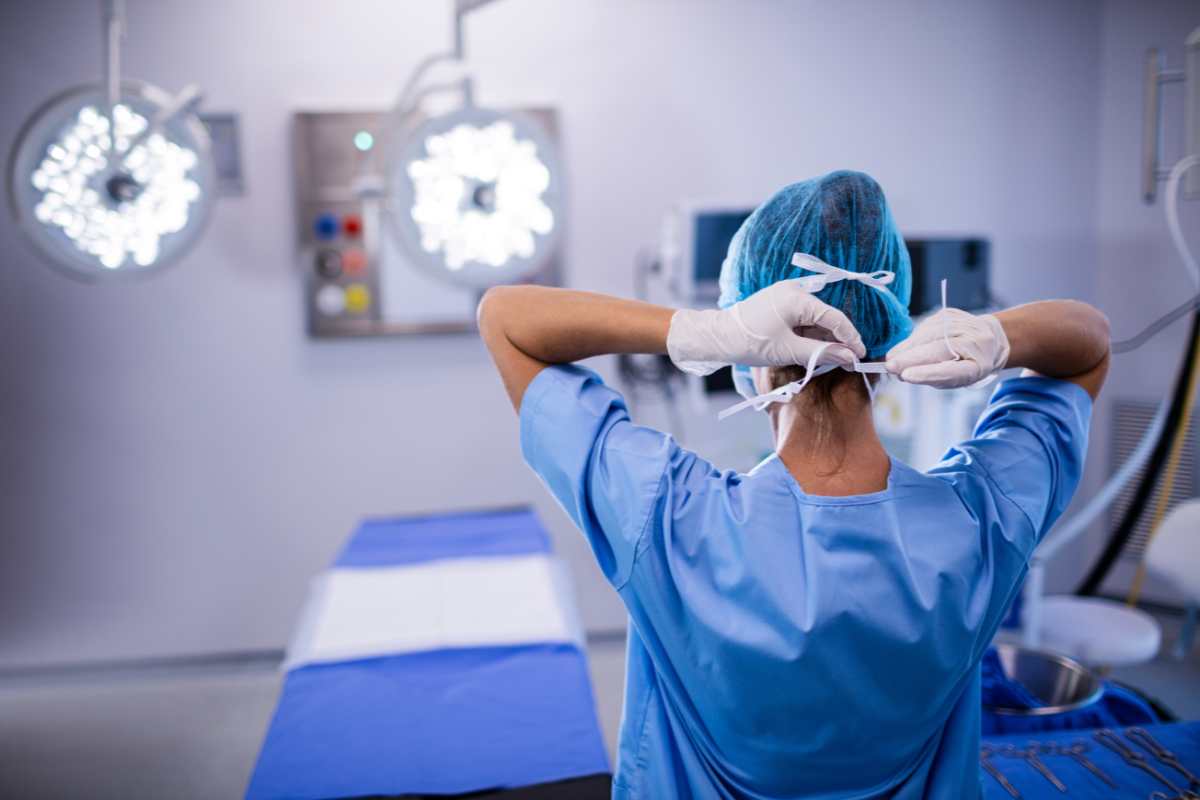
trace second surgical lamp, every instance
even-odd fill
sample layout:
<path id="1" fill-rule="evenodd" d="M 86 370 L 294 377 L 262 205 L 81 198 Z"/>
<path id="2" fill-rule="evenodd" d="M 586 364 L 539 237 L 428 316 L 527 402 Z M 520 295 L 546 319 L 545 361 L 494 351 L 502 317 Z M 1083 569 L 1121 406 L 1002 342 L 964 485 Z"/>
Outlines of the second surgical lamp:
<path id="1" fill-rule="evenodd" d="M 539 122 L 528 114 L 483 108 L 475 104 L 473 78 L 469 73 L 451 82 L 423 85 L 429 71 L 440 63 L 464 64 L 463 17 L 492 0 L 456 0 L 453 50 L 429 57 L 419 64 L 401 92 L 395 111 L 397 125 L 406 130 L 393 152 L 389 168 L 389 204 L 393 226 L 412 263 L 440 280 L 475 289 L 527 278 L 539 270 L 554 251 L 563 226 L 563 198 L 562 171 L 553 141 Z M 462 105 L 448 113 L 426 118 L 421 106 L 430 96 L 457 93 Z"/>

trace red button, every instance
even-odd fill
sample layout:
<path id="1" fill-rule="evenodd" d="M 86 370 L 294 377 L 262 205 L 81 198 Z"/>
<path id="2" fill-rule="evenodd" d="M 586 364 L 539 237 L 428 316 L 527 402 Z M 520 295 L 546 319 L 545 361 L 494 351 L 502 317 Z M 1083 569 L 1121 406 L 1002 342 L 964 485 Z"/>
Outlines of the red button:
<path id="1" fill-rule="evenodd" d="M 355 214 L 348 214 L 343 217 L 342 226 L 344 234 L 348 237 L 358 237 L 362 232 L 362 222 L 360 217 Z"/>
<path id="2" fill-rule="evenodd" d="M 342 252 L 342 272 L 348 276 L 360 276 L 366 271 L 367 265 L 367 256 L 363 250 L 356 248 L 350 248 Z"/>

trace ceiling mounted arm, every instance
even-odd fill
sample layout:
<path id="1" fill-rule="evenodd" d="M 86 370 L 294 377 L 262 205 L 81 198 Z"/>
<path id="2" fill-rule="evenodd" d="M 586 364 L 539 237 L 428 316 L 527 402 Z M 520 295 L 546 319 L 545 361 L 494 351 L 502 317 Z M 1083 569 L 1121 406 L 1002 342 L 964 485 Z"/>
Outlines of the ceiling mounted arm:
<path id="1" fill-rule="evenodd" d="M 496 0 L 455 0 L 454 52 L 460 60 L 464 54 L 463 31 L 463 21 L 466 15 L 478 9 L 495 1 Z"/>
<path id="2" fill-rule="evenodd" d="M 464 106 L 474 106 L 473 78 L 468 74 L 464 74 L 458 81 L 440 83 L 428 90 L 419 90 L 420 85 L 430 69 L 439 64 L 453 62 L 463 65 L 465 58 L 464 19 L 468 14 L 496 0 L 455 0 L 452 39 L 452 47 L 450 51 L 432 55 L 422 60 L 413 71 L 401 90 L 396 103 L 396 114 L 402 118 L 427 96 L 446 90 L 456 90 L 462 93 Z"/>
<path id="3" fill-rule="evenodd" d="M 121 46 L 125 33 L 125 7 L 124 0 L 105 0 L 102 7 L 103 21 L 102 30 L 103 78 L 106 106 L 106 116 L 113 131 L 113 108 L 119 103 L 121 95 Z"/>

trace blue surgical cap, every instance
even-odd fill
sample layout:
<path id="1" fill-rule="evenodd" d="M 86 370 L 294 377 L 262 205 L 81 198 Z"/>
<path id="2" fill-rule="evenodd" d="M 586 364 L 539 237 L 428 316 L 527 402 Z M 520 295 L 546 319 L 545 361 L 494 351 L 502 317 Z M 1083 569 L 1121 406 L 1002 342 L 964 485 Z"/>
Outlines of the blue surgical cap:
<path id="1" fill-rule="evenodd" d="M 892 271 L 896 277 L 884 292 L 852 280 L 828 284 L 815 296 L 846 314 L 861 334 L 869 359 L 877 359 L 910 334 L 912 325 L 908 310 L 912 282 L 909 256 L 880 186 L 872 177 L 860 172 L 836 171 L 821 177 L 789 185 L 767 200 L 748 217 L 731 241 L 720 275 L 720 307 L 727 307 L 776 282 L 816 273 L 791 264 L 794 252 L 808 253 L 831 265 L 854 272 Z"/>

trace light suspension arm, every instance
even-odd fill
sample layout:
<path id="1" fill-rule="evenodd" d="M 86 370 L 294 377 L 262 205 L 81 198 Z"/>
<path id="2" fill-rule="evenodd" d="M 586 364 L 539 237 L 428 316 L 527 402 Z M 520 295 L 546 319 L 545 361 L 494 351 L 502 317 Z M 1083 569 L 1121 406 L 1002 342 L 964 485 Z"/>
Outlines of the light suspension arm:
<path id="1" fill-rule="evenodd" d="M 418 87 L 430 69 L 441 63 L 454 62 L 461 64 L 465 58 L 464 19 L 470 13 L 494 1 L 495 0 L 455 0 L 452 50 L 428 56 L 419 63 L 403 86 L 396 103 L 397 113 L 402 116 L 427 96 L 443 89 L 457 88 L 462 92 L 464 105 L 470 108 L 474 103 L 473 80 L 469 74 L 452 83 L 441 84 L 426 91 L 418 92 Z"/>
<path id="2" fill-rule="evenodd" d="M 115 124 L 113 109 L 119 103 L 121 95 L 121 44 L 125 31 L 125 0 L 103 0 L 103 38 L 102 42 L 104 58 L 103 71 L 106 106 L 106 114 L 109 124 L 109 130 L 115 145 Z"/>
<path id="3" fill-rule="evenodd" d="M 162 131 L 165 126 L 173 119 L 182 113 L 191 113 L 202 99 L 202 93 L 200 87 L 194 83 L 183 88 L 170 102 L 162 107 L 143 131 L 130 141 L 124 152 L 121 163 L 124 166 L 131 153 L 153 135 Z"/>

